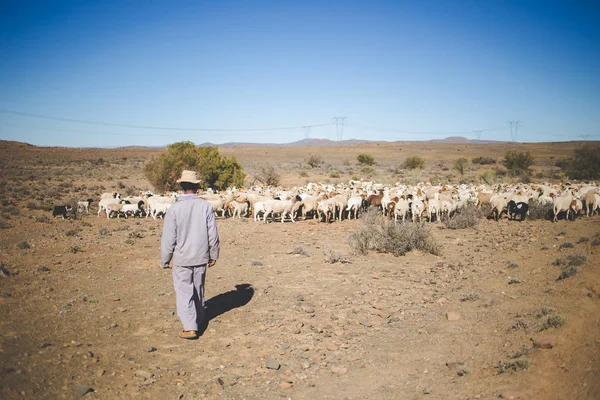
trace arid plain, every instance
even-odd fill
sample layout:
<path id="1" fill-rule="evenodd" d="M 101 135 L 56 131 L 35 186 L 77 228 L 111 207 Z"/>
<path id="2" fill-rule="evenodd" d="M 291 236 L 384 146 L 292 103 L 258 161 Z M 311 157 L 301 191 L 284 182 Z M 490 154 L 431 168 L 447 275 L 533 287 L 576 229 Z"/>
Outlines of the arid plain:
<path id="1" fill-rule="evenodd" d="M 197 341 L 180 340 L 170 271 L 158 268 L 161 221 L 150 218 L 109 219 L 96 215 L 97 205 L 77 219 L 53 219 L 48 207 L 71 200 L 98 199 L 101 192 L 151 190 L 141 167 L 162 149 L 138 147 L 111 149 L 43 148 L 0 140 L 0 273 L 0 399 L 157 399 L 498 399 L 598 399 L 600 390 L 600 216 L 580 217 L 573 221 L 495 221 L 482 218 L 477 227 L 450 231 L 440 222 L 428 225 L 441 253 L 437 256 L 414 251 L 399 257 L 381 253 L 353 254 L 347 236 L 361 223 L 361 219 L 327 224 L 313 220 L 264 224 L 247 219 L 218 218 L 222 257 L 206 278 L 210 322 L 204 335 Z M 563 178 L 555 161 L 571 156 L 583 143 L 493 144 L 406 142 L 301 146 L 268 146 L 238 145 L 219 148 L 222 155 L 235 156 L 247 172 L 249 185 L 269 165 L 281 174 L 282 186 L 302 185 L 308 182 L 338 183 L 360 178 L 385 183 L 431 181 L 437 183 L 480 182 L 483 170 L 492 170 L 495 182 L 513 182 L 519 179 L 507 176 L 500 162 L 507 150 L 530 151 L 535 157 L 532 182 L 558 182 Z M 578 274 L 560 281 L 556 259 L 585 258 Z M 457 158 L 489 157 L 499 161 L 491 166 L 468 163 L 463 176 L 452 167 Z M 400 166 L 408 156 L 424 157 L 425 169 L 408 171 Z M 366 169 L 355 161 L 362 152 L 371 155 L 377 164 Z M 350 262 L 334 263 L 326 257 L 334 252 Z M 323 162 L 313 169 L 306 162 L 314 154 Z"/>

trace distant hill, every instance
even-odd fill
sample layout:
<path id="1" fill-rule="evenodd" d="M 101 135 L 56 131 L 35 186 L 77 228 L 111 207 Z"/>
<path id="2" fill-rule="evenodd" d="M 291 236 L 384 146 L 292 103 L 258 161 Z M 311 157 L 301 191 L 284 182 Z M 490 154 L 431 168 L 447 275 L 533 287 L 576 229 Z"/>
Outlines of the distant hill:
<path id="1" fill-rule="evenodd" d="M 454 144 L 494 144 L 507 143 L 507 141 L 482 140 L 476 140 L 478 139 L 473 140 L 462 137 L 450 137 L 442 139 L 437 139 L 429 140 L 429 142 L 443 143 Z"/>

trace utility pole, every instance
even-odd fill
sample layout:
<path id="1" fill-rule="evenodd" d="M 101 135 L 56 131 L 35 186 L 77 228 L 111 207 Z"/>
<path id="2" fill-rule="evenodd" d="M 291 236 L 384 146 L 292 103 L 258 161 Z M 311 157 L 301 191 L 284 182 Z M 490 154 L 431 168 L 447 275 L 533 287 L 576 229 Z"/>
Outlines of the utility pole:
<path id="1" fill-rule="evenodd" d="M 518 130 L 519 124 L 522 122 L 518 120 L 507 121 L 508 125 L 509 123 L 510 129 L 511 141 L 514 142 L 515 142 Z"/>
<path id="2" fill-rule="evenodd" d="M 477 130 L 473 131 L 476 135 L 477 140 L 481 140 L 483 130 Z"/>
<path id="3" fill-rule="evenodd" d="M 333 117 L 332 119 L 333 121 L 336 126 L 336 132 L 338 142 L 343 140 L 343 131 L 344 125 L 347 121 L 347 117 L 345 116 L 341 116 L 343 117 Z"/>
<path id="4" fill-rule="evenodd" d="M 304 133 L 304 137 L 305 139 L 309 139 L 311 128 L 311 126 L 303 126 L 302 128 Z"/>

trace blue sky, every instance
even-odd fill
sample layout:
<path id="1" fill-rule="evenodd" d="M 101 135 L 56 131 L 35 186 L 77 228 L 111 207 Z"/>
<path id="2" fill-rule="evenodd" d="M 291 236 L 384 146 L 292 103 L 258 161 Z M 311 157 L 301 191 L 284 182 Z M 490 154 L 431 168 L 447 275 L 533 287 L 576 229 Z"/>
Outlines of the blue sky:
<path id="1" fill-rule="evenodd" d="M 579 140 L 586 135 L 591 140 L 600 140 L 600 3 L 592 0 L 558 1 L 549 0 L 329 1 L 106 1 L 3 1 L 0 10 L 0 139 L 17 140 L 39 145 L 85 147 L 132 145 L 163 145 L 186 139 L 195 142 L 290 142 L 304 138 L 306 130 L 297 127 L 319 124 L 308 132 L 310 138 L 337 139 L 333 116 L 347 116 L 342 138 L 381 140 L 426 140 L 458 135 L 473 139 L 479 129 L 483 139 L 510 140 L 508 120 L 521 120 L 516 140 L 525 142 Z M 67 121 L 59 118 L 119 125 L 106 125 Z"/>

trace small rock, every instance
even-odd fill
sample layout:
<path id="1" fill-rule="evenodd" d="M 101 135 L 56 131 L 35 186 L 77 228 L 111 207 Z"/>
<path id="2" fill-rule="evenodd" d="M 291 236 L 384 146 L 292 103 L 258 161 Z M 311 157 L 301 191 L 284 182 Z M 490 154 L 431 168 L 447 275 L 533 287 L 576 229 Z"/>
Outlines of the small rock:
<path id="1" fill-rule="evenodd" d="M 341 367 L 332 367 L 331 370 L 331 372 L 337 375 L 342 375 L 347 373 L 347 368 Z"/>
<path id="2" fill-rule="evenodd" d="M 81 396 L 93 391 L 93 388 L 89 386 L 81 384 L 75 384 L 74 387 L 75 391 Z"/>
<path id="3" fill-rule="evenodd" d="M 149 347 L 145 347 L 144 350 L 146 352 L 155 352 L 157 349 L 152 346 L 147 346 Z"/>
<path id="4" fill-rule="evenodd" d="M 423 390 L 423 394 L 431 394 L 432 389 L 430 388 L 432 387 L 425 387 Z"/>
<path id="5" fill-rule="evenodd" d="M 90 351 L 86 352 L 87 359 L 88 358 L 93 358 L 94 356 L 94 354 Z"/>
<path id="6" fill-rule="evenodd" d="M 134 376 L 143 377 L 141 378 L 149 379 L 153 377 L 153 374 L 147 371 L 141 370 L 137 370 L 136 372 L 135 370 Z"/>
<path id="7" fill-rule="evenodd" d="M 448 312 L 446 315 L 448 321 L 456 321 L 460 319 L 461 317 L 459 313 L 455 312 Z"/>
<path id="8" fill-rule="evenodd" d="M 522 392 L 518 391 L 508 390 L 499 394 L 499 397 L 503 399 L 516 400 L 524 400 L 526 399 L 526 395 Z"/>
<path id="9" fill-rule="evenodd" d="M 301 308 L 301 309 L 307 313 L 311 314 L 315 312 L 315 308 L 311 306 L 306 305 L 302 305 Z"/>
<path id="10" fill-rule="evenodd" d="M 283 389 L 288 389 L 292 387 L 292 384 L 288 382 L 280 382 L 279 385 L 280 388 Z"/>
<path id="11" fill-rule="evenodd" d="M 277 370 L 279 369 L 281 365 L 275 360 L 271 359 L 268 359 L 266 363 L 266 368 L 270 369 Z"/>
<path id="12" fill-rule="evenodd" d="M 106 373 L 106 370 L 102 369 L 100 369 L 96 372 L 96 376 L 101 377 Z"/>
<path id="13" fill-rule="evenodd" d="M 534 346 L 543 349 L 551 349 L 555 346 L 556 342 L 556 339 L 552 337 L 541 337 L 543 338 L 532 339 Z"/>
<path id="14" fill-rule="evenodd" d="M 47 266 L 41 265 L 42 266 L 38 266 L 37 269 L 38 272 L 49 272 L 50 270 Z"/>
<path id="15" fill-rule="evenodd" d="M 40 349 L 41 347 L 42 349 L 48 347 L 52 345 L 49 343 L 43 343 L 40 345 Z"/>
<path id="16" fill-rule="evenodd" d="M 453 369 L 457 367 L 458 365 L 458 361 L 454 360 L 449 360 L 446 362 L 446 366 L 451 369 Z"/>

